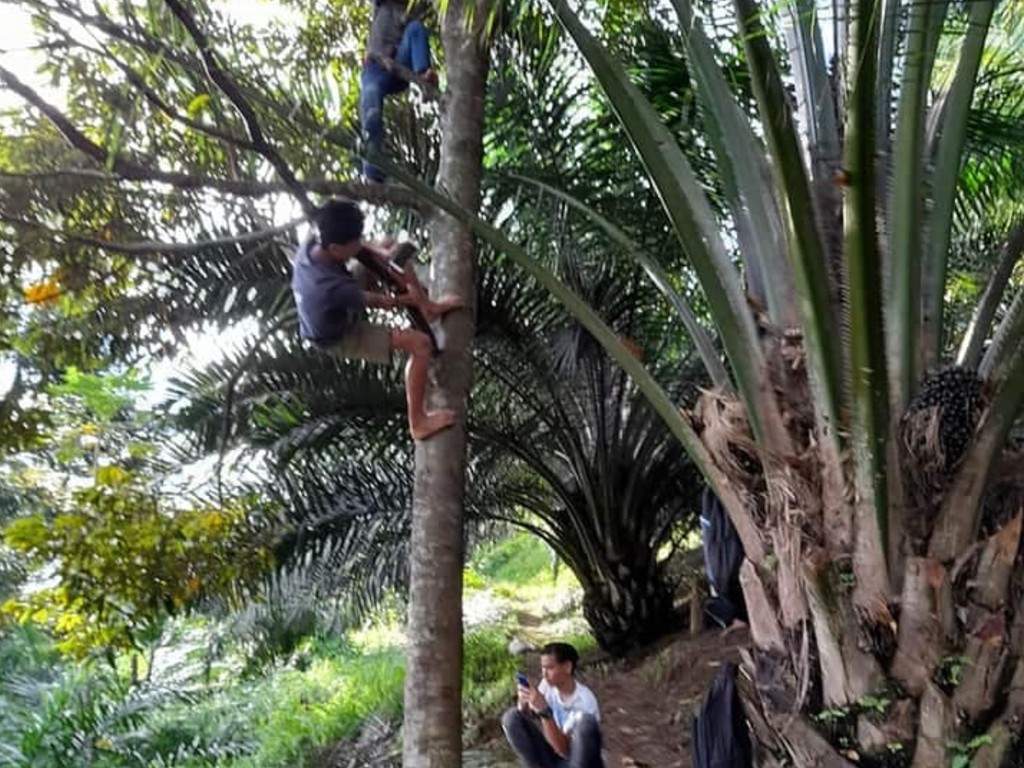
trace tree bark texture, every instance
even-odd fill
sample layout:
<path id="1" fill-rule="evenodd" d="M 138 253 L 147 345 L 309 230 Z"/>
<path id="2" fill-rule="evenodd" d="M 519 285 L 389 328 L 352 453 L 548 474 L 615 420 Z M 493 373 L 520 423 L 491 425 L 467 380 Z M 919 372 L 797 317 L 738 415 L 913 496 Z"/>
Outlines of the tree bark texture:
<path id="1" fill-rule="evenodd" d="M 791 457 L 769 457 L 763 471 L 743 469 L 737 458 L 745 430 L 704 421 L 704 442 L 719 469 L 738 487 L 748 515 L 761 529 L 767 552 L 762 566 L 747 560 L 740 569 L 753 646 L 743 665 L 749 683 L 742 687 L 747 712 L 764 755 L 762 765 L 832 766 L 857 765 L 875 768 L 933 768 L 958 764 L 1009 768 L 1024 750 L 1024 570 L 1020 489 L 1024 476 L 1017 470 L 1012 481 L 993 486 L 984 507 L 976 513 L 978 532 L 962 545 L 936 549 L 934 540 L 942 537 L 938 511 L 953 504 L 957 476 L 991 474 L 980 464 L 990 457 L 971 453 L 946 476 L 946 486 L 924 496 L 916 485 L 913 493 L 929 507 L 902 509 L 896 563 L 899 569 L 884 593 L 867 600 L 858 586 L 865 574 L 886 568 L 882 551 L 858 553 L 855 537 L 834 536 L 828 520 L 848 515 L 852 499 L 824 494 L 831 475 L 847 468 L 830 466 L 826 442 L 794 433 L 799 452 Z M 935 456 L 905 453 L 903 434 L 891 435 L 900 454 L 890 465 L 904 470 L 900 479 L 912 485 Z M 812 397 L 796 380 L 775 388 L 786 411 L 793 412 Z M 1003 464 L 1015 466 L 1011 447 L 1006 446 Z M 921 529 L 915 536 L 904 535 L 911 524 Z"/>
<path id="2" fill-rule="evenodd" d="M 403 761 L 404 768 L 457 768 L 461 763 L 461 714 L 463 525 L 466 448 L 465 418 L 472 380 L 471 347 L 474 324 L 472 309 L 456 311 L 445 318 L 446 348 L 435 367 L 431 399 L 432 408 L 452 408 L 458 413 L 455 426 L 416 446 L 411 545 L 407 659 L 404 706 Z M 440 165 L 436 185 L 471 212 L 479 208 L 483 145 L 484 95 L 488 69 L 488 53 L 481 37 L 465 25 L 467 2 L 452 0 L 441 17 L 441 37 L 446 63 L 446 91 L 442 100 Z M 452 292 L 472 303 L 477 246 L 468 230 L 450 217 L 436 212 L 430 222 L 434 296 Z M 486 18 L 486 7 L 475 7 L 473 19 Z"/>

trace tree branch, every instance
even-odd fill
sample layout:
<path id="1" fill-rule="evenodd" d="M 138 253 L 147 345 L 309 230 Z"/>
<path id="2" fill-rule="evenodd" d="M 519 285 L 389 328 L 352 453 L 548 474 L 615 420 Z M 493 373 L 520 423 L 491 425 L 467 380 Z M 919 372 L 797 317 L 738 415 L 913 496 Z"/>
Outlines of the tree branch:
<path id="1" fill-rule="evenodd" d="M 173 120 L 200 133 L 236 146 L 245 149 L 261 153 L 259 147 L 251 141 L 202 123 L 178 112 L 152 89 L 148 85 L 140 74 L 112 55 L 110 58 L 125 75 L 131 85 L 138 89 L 146 100 Z"/>
<path id="2" fill-rule="evenodd" d="M 194 190 L 208 189 L 242 197 L 254 197 L 295 191 L 285 183 L 269 183 L 246 179 L 232 180 L 198 176 L 149 168 L 116 154 L 110 167 L 118 176 L 110 179 L 162 183 L 179 189 Z M 50 9 L 87 27 L 93 28 L 120 42 L 158 56 L 201 77 L 206 75 L 199 62 L 160 40 L 125 29 L 105 15 L 86 14 L 77 6 L 60 3 Z M 423 198 L 409 190 L 390 185 L 368 184 L 327 180 L 301 181 L 303 189 L 316 194 L 341 195 L 376 205 L 389 205 L 427 213 L 433 206 Z M 9 71 L 0 66 L 0 81 L 42 112 L 74 147 L 101 165 L 108 164 L 108 152 L 77 130 L 67 118 Z M 340 129 L 335 126 L 325 127 L 306 114 L 297 114 L 303 128 L 320 131 L 321 138 L 329 144 L 352 152 L 353 148 L 341 135 Z M 247 91 L 247 98 L 270 108 L 282 106 L 257 91 Z"/>
<path id="3" fill-rule="evenodd" d="M 305 220 L 304 218 L 295 219 L 276 227 L 224 238 L 219 238 L 190 243 L 168 243 L 156 241 L 141 241 L 130 243 L 109 241 L 89 236 L 66 232 L 49 227 L 41 223 L 0 214 L 0 222 L 19 228 L 39 231 L 67 241 L 126 255 L 150 255 L 193 254 L 205 249 L 248 244 L 271 239 L 276 236 L 293 230 Z"/>
<path id="4" fill-rule="evenodd" d="M 114 173 L 110 174 L 84 169 L 73 169 L 43 172 L 41 176 L 0 171 L 0 177 L 13 178 L 40 178 L 50 175 L 79 175 L 114 181 L 120 180 L 161 183 L 180 189 L 195 190 L 212 189 L 223 193 L 247 197 L 255 197 L 291 191 L 285 183 L 270 183 L 244 179 L 234 180 L 200 176 L 148 167 L 116 154 L 110 157 L 108 151 L 88 138 L 58 109 L 44 100 L 37 92 L 0 65 L 0 82 L 42 112 L 72 146 L 98 164 L 110 166 Z M 343 195 L 375 204 L 388 204 L 419 210 L 427 208 L 425 201 L 409 190 L 387 185 L 340 182 L 321 180 L 306 183 L 305 188 L 318 194 Z"/>
<path id="5" fill-rule="evenodd" d="M 280 154 L 270 143 L 263 132 L 259 119 L 251 105 L 234 82 L 218 64 L 216 54 L 205 34 L 196 22 L 189 10 L 178 0 L 163 0 L 174 15 L 186 29 L 198 48 L 208 76 L 228 98 L 242 116 L 254 149 L 270 163 L 289 190 L 297 199 L 306 215 L 311 216 L 317 209 L 289 165 Z"/>
<path id="6" fill-rule="evenodd" d="M 128 181 L 163 183 L 180 189 L 201 190 L 211 190 L 240 197 L 261 197 L 289 192 L 283 182 L 263 182 L 255 180 L 241 179 L 236 180 L 171 173 L 137 166 L 138 172 L 127 173 L 109 173 L 100 169 L 77 168 L 67 168 L 26 172 L 7 171 L 0 169 L 0 179 L 21 180 L 28 182 L 38 182 L 52 179 L 73 178 L 92 180 L 101 183 L 117 183 Z M 390 205 L 420 211 L 426 210 L 429 206 L 409 190 L 392 186 L 369 183 L 336 181 L 325 179 L 314 179 L 302 182 L 306 189 L 315 194 L 327 196 L 342 196 L 376 205 Z"/>

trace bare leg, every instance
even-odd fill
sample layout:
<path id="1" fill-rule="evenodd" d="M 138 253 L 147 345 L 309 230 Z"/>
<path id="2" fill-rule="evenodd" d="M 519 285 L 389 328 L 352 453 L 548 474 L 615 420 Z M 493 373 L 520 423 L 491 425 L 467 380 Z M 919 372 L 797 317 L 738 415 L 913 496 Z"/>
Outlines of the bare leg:
<path id="1" fill-rule="evenodd" d="M 416 302 L 415 306 L 421 312 L 428 323 L 432 323 L 449 312 L 467 306 L 466 302 L 454 295 L 446 295 L 435 301 L 431 300 L 427 291 L 420 281 L 414 264 L 410 262 L 405 267 L 401 275 L 397 280 L 403 292 L 415 297 Z"/>
<path id="2" fill-rule="evenodd" d="M 441 410 L 427 412 L 425 406 L 428 369 L 432 350 L 429 337 L 420 331 L 401 329 L 394 329 L 391 335 L 393 347 L 408 352 L 409 358 L 406 369 L 406 393 L 408 417 L 410 432 L 415 440 L 425 440 L 453 424 L 455 415 L 453 410 Z"/>

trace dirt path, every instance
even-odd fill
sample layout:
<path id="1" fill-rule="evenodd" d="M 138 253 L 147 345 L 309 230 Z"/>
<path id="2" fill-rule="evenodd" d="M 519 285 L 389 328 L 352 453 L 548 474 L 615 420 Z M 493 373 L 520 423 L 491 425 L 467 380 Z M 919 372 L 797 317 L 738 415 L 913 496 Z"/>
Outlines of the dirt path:
<path id="1" fill-rule="evenodd" d="M 690 731 L 693 713 L 722 664 L 727 661 L 738 660 L 737 650 L 747 642 L 746 632 L 736 633 L 723 637 L 719 630 L 695 636 L 683 635 L 673 638 L 658 650 L 635 660 L 585 664 L 581 667 L 580 678 L 595 691 L 602 710 L 602 724 L 608 758 L 606 768 L 691 768 Z M 495 726 L 482 750 L 474 750 L 473 764 L 485 768 L 503 768 L 517 765 L 504 743 L 500 731 Z"/>

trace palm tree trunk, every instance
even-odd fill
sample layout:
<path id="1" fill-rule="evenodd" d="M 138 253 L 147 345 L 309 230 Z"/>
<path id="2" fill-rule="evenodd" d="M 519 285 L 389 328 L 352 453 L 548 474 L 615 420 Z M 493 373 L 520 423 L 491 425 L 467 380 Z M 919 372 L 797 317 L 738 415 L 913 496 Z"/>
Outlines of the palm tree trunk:
<path id="1" fill-rule="evenodd" d="M 416 446 L 411 545 L 407 659 L 404 714 L 403 763 L 404 768 L 457 768 L 461 763 L 461 715 L 463 516 L 466 445 L 465 415 L 472 378 L 470 346 L 474 330 L 473 311 L 458 311 L 445 318 L 446 349 L 437 368 L 432 406 L 455 409 L 459 415 L 454 427 Z M 466 209 L 476 212 L 479 206 L 482 168 L 484 93 L 488 68 L 488 53 L 479 36 L 465 25 L 466 2 L 451 0 L 442 16 L 441 38 L 447 66 L 447 90 L 443 101 L 441 153 L 437 184 Z M 435 295 L 453 293 L 471 301 L 473 296 L 476 243 L 469 230 L 451 218 L 436 212 L 430 225 Z M 474 19 L 486 18 L 486 8 L 476 7 Z"/>
<path id="2" fill-rule="evenodd" d="M 600 647 L 615 656 L 621 656 L 634 648 L 641 647 L 682 627 L 683 615 L 674 608 L 672 591 L 659 570 L 646 567 L 631 569 L 620 563 L 607 569 L 599 578 L 584 584 L 583 613 Z M 655 563 L 652 555 L 647 563 Z"/>

